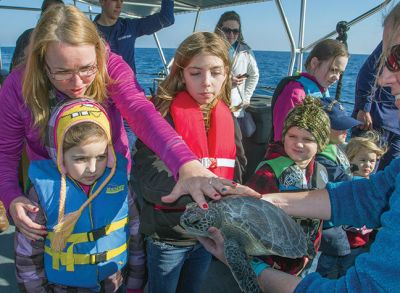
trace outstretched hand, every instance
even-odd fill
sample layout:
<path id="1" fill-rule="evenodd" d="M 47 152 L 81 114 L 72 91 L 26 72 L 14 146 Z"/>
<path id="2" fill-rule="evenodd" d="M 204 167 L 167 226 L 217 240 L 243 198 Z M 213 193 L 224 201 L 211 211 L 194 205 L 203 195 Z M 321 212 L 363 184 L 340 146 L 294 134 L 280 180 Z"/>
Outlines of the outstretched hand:
<path id="1" fill-rule="evenodd" d="M 19 196 L 11 202 L 9 210 L 10 214 L 13 219 L 15 225 L 19 230 L 22 233 L 30 240 L 39 240 L 47 234 L 46 227 L 38 224 L 32 221 L 28 216 L 28 212 L 33 213 L 37 213 L 39 210 L 39 208 L 32 204 L 32 203 L 27 197 L 23 196 Z"/>
<path id="2" fill-rule="evenodd" d="M 202 245 L 203 245 L 205 249 L 216 257 L 222 262 L 226 264 L 228 264 L 227 263 L 224 252 L 224 239 L 222 234 L 220 230 L 215 227 L 211 227 L 208 229 L 209 237 L 197 237 L 197 238 Z"/>
<path id="3" fill-rule="evenodd" d="M 220 200 L 222 195 L 232 195 L 232 194 L 253 196 L 260 198 L 260 194 L 248 187 L 239 184 L 231 180 L 216 177 L 216 175 L 207 169 L 198 161 L 190 161 L 182 166 L 179 171 L 179 180 L 170 194 L 166 196 L 162 197 L 162 201 L 168 203 L 174 202 L 182 196 L 186 194 L 190 194 L 193 200 L 203 209 L 207 209 L 208 207 L 205 197 L 206 196 L 214 200 Z"/>

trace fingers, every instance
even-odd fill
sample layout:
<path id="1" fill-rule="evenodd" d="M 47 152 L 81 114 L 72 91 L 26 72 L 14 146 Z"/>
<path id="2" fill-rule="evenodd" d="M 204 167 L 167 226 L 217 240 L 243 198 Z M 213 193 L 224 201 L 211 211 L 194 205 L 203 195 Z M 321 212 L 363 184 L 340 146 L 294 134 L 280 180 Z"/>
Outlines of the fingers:
<path id="1" fill-rule="evenodd" d="M 239 184 L 238 184 L 233 187 L 229 187 L 221 193 L 224 195 L 238 195 L 249 196 L 254 197 L 259 199 L 261 198 L 261 194 L 255 191 L 251 188 L 247 186 Z"/>
<path id="2" fill-rule="evenodd" d="M 30 230 L 26 229 L 23 227 L 18 227 L 18 229 L 24 236 L 30 240 L 34 241 L 39 240 L 43 240 L 43 237 L 41 235 L 37 234 L 36 234 Z M 36 231 L 38 230 L 34 230 L 32 231 Z M 44 234 L 43 236 L 45 236 Z"/>

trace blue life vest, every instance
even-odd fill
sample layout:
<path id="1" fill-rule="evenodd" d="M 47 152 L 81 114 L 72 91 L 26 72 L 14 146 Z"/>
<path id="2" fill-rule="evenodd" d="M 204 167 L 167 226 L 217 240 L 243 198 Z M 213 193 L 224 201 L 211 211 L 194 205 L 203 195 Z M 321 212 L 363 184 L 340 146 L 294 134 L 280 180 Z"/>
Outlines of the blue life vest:
<path id="1" fill-rule="evenodd" d="M 127 261 L 127 246 L 129 235 L 127 168 L 127 161 L 123 156 L 116 154 L 117 164 L 115 174 L 98 195 L 83 211 L 75 226 L 72 234 L 67 240 L 66 248 L 61 252 L 56 252 L 51 249 L 51 241 L 54 227 L 58 222 L 60 183 L 60 175 L 55 164 L 52 160 L 44 160 L 32 161 L 29 168 L 29 177 L 36 190 L 41 206 L 44 211 L 47 221 L 46 225 L 49 233 L 45 240 L 45 247 L 44 262 L 46 275 L 49 282 L 74 287 L 89 288 L 95 291 L 100 291 L 100 281 L 122 269 Z M 88 198 L 80 186 L 67 176 L 66 185 L 66 191 L 65 214 L 78 210 Z M 110 173 L 110 169 L 107 167 L 102 177 L 91 187 L 90 195 L 96 190 Z"/>
<path id="2" fill-rule="evenodd" d="M 300 76 L 296 81 L 300 83 L 303 87 L 306 94 L 306 95 L 311 96 L 316 98 L 329 97 L 330 97 L 330 95 L 328 89 L 324 90 L 326 91 L 322 93 L 318 85 L 312 80 L 304 76 Z"/>

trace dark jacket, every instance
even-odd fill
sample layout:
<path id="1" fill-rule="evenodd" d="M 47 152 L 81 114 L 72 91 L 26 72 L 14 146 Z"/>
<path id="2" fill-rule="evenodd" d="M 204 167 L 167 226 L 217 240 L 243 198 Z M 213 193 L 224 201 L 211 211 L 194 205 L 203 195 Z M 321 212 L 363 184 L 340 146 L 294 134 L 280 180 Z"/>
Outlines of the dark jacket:
<path id="1" fill-rule="evenodd" d="M 400 134 L 400 128 L 398 114 L 398 110 L 395 104 L 395 97 L 392 95 L 389 87 L 378 87 L 373 96 L 371 93 L 374 87 L 380 56 L 382 52 L 382 41 L 366 60 L 360 70 L 357 77 L 355 93 L 355 103 L 352 116 L 355 118 L 359 110 L 362 110 L 370 113 L 373 123 L 373 128 L 376 129 L 382 128 L 397 134 Z"/>
<path id="2" fill-rule="evenodd" d="M 161 201 L 161 197 L 169 194 L 172 190 L 176 183 L 173 175 L 160 158 L 139 140 L 136 148 L 138 149 L 134 159 L 136 163 L 133 173 L 134 178 L 138 185 L 138 189 L 144 200 L 140 218 L 140 231 L 147 236 L 151 236 L 154 239 L 180 246 L 186 246 L 196 244 L 196 239 L 187 235 L 179 224 L 181 214 L 183 213 L 186 204 L 193 202 L 190 195 L 183 196 L 172 204 L 166 204 Z M 235 182 L 241 182 L 241 177 L 247 161 L 244 155 L 243 147 L 241 142 L 242 138 L 239 127 L 234 117 L 236 152 L 235 177 Z M 172 118 L 168 114 L 166 120 L 173 126 Z M 162 206 L 162 208 L 157 208 L 157 206 Z"/>
<path id="3" fill-rule="evenodd" d="M 104 38 L 109 44 L 112 52 L 114 52 L 123 57 L 123 58 L 130 66 L 134 72 L 136 72 L 135 65 L 135 42 L 138 37 L 155 33 L 164 27 L 168 27 L 174 23 L 174 1 L 170 0 L 162 0 L 160 12 L 141 18 L 119 18 L 115 24 L 111 26 L 103 26 L 97 23 L 97 21 L 100 15 L 96 16 L 94 22 Z"/>
<path id="4" fill-rule="evenodd" d="M 346 155 L 338 146 L 329 144 L 324 151 L 316 156 L 316 160 L 326 168 L 328 175 L 329 182 L 351 181 L 352 177 L 349 164 Z M 343 226 L 334 226 L 330 221 L 324 221 L 320 250 L 323 253 L 327 255 L 338 256 L 342 256 L 347 255 L 351 252 L 349 243 L 346 232 L 343 228 Z M 338 159 L 339 156 L 343 159 Z M 347 163 L 342 160 L 347 161 Z"/>

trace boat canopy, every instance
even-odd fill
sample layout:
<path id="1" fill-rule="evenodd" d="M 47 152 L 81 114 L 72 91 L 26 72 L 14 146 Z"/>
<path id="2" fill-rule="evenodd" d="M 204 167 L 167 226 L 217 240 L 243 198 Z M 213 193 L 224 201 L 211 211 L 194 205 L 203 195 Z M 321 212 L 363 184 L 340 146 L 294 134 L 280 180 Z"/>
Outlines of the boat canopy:
<path id="1" fill-rule="evenodd" d="M 231 7 L 237 5 L 241 5 L 260 2 L 266 2 L 272 0 L 254 0 L 250 1 L 236 0 L 188 0 L 180 1 L 175 0 L 174 3 L 175 8 L 174 9 L 176 14 L 188 13 L 219 8 L 227 7 Z M 152 0 L 142 1 L 124 0 L 123 5 L 122 11 L 127 15 L 134 17 L 141 17 L 149 15 L 154 13 L 158 11 L 161 4 L 161 0 Z M 99 0 L 84 0 L 78 2 L 81 2 L 99 6 Z"/>

